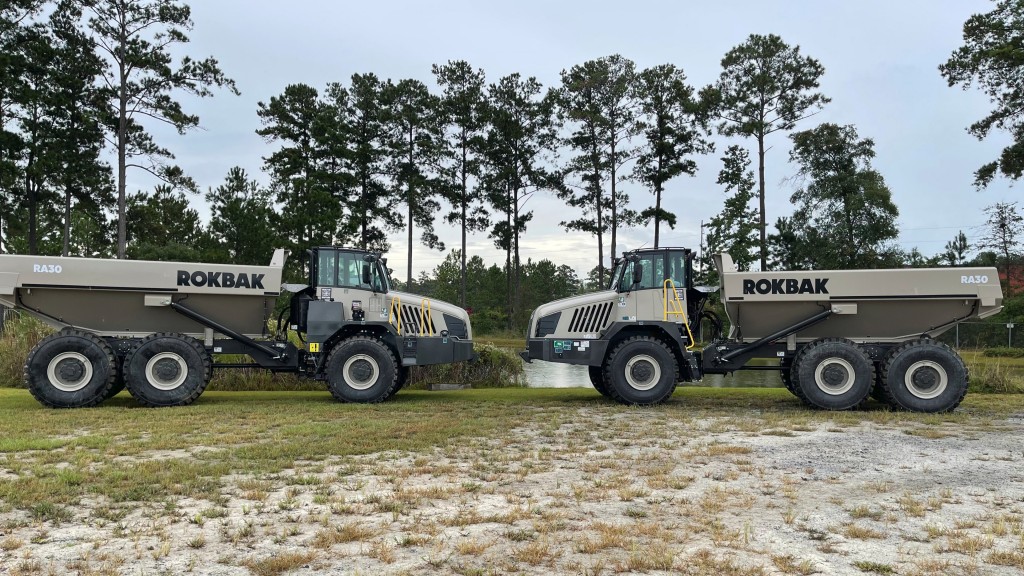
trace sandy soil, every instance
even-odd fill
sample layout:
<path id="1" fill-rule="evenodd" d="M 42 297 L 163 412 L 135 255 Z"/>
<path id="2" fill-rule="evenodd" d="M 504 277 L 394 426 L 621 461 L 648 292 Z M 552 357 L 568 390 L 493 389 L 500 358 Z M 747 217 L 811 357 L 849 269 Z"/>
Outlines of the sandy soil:
<path id="1" fill-rule="evenodd" d="M 1019 574 L 1024 566 L 1024 419 L 954 423 L 897 422 L 891 425 L 818 417 L 813 425 L 788 423 L 754 412 L 725 417 L 683 419 L 658 410 L 604 411 L 539 411 L 529 425 L 495 438 L 458 443 L 423 454 L 387 453 L 302 464 L 282 475 L 227 478 L 218 502 L 184 500 L 115 508 L 98 501 L 84 501 L 71 520 L 57 525 L 32 521 L 20 510 L 0 513 L 0 574 L 489 574 L 592 574 L 629 572 L 703 574 Z M 153 454 L 154 458 L 191 457 L 185 452 Z"/>

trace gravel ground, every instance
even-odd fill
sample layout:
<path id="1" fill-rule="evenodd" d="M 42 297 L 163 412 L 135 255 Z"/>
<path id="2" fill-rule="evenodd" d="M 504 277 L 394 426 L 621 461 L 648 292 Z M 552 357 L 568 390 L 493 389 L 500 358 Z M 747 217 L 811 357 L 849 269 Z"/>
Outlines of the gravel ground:
<path id="1" fill-rule="evenodd" d="M 539 410 L 527 425 L 495 437 L 462 441 L 424 453 L 384 453 L 297 464 L 293 470 L 266 477 L 227 477 L 218 502 L 183 500 L 117 507 L 101 501 L 83 501 L 71 518 L 56 525 L 32 520 L 26 512 L 8 509 L 0 513 L 0 574 L 506 574 L 605 574 L 631 572 L 658 574 L 1021 574 L 1024 567 L 1024 421 L 963 418 L 955 422 L 897 417 L 883 421 L 816 413 L 797 422 L 755 411 L 700 418 L 659 410 L 571 409 Z M 146 458 L 190 458 L 188 451 L 146 454 Z"/>

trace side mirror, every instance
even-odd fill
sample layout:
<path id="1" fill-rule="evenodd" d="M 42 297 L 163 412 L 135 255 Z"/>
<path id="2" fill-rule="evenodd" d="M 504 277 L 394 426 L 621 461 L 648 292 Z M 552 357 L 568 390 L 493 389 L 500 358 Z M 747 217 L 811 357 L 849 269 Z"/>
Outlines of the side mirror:
<path id="1" fill-rule="evenodd" d="M 642 264 L 638 261 L 634 262 L 633 271 L 632 283 L 634 286 L 641 283 L 643 278 L 643 268 Z"/>
<path id="2" fill-rule="evenodd" d="M 370 266 L 368 265 L 362 265 L 362 273 L 361 280 L 362 284 L 367 284 L 368 286 L 371 282 Z"/>

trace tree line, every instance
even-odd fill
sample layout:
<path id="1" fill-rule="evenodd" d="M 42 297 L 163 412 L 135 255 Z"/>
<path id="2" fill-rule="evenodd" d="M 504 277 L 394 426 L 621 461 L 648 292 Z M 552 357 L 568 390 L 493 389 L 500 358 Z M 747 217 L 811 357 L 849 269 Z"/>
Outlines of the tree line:
<path id="1" fill-rule="evenodd" d="M 729 252 L 740 268 L 854 268 L 913 265 L 928 259 L 896 245 L 898 210 L 882 175 L 872 167 L 874 144 L 851 125 L 826 123 L 798 130 L 831 101 L 819 88 L 825 66 L 776 35 L 752 35 L 722 56 L 720 77 L 706 87 L 691 86 L 683 69 L 671 62 L 641 70 L 622 54 L 597 58 L 561 71 L 559 84 L 545 88 L 535 77 L 514 73 L 493 80 L 464 60 L 432 66 L 433 89 L 419 79 L 384 79 L 369 71 L 319 87 L 293 83 L 257 107 L 258 133 L 275 148 L 263 161 L 267 185 L 237 166 L 227 171 L 224 182 L 203 192 L 212 210 L 204 224 L 189 203 L 200 187 L 174 163 L 173 153 L 146 128 L 165 123 L 183 134 L 199 125 L 176 97 L 238 91 L 213 58 L 178 56 L 193 26 L 188 5 L 174 0 L 9 0 L 0 12 L 0 252 L 262 263 L 273 246 L 288 246 L 300 258 L 311 245 L 343 244 L 387 251 L 389 235 L 404 232 L 407 256 L 404 284 L 413 284 L 413 242 L 444 251 L 447 247 L 434 228 L 442 220 L 460 230 L 457 277 L 443 276 L 458 288 L 448 299 L 468 307 L 473 289 L 467 238 L 484 232 L 505 255 L 500 291 L 504 317 L 511 322 L 529 308 L 530 274 L 519 249 L 533 216 L 527 201 L 535 194 L 553 194 L 571 208 L 560 226 L 594 236 L 597 256 L 590 286 L 604 285 L 622 228 L 653 225 L 653 247 L 660 244 L 662 224 L 674 229 L 681 195 L 667 196 L 672 181 L 696 174 L 724 137 L 729 144 L 719 157 L 717 182 L 723 193 L 723 209 L 707 221 L 701 253 Z M 1016 139 L 997 160 L 976 172 L 977 186 L 987 185 L 998 173 L 1016 180 L 1024 163 L 1019 51 L 1000 50 L 1021 41 L 1021 2 L 1004 0 L 991 13 L 972 17 L 964 26 L 964 45 L 939 70 L 951 85 L 980 85 L 992 98 L 997 110 L 969 130 L 982 139 L 994 129 L 1008 130 Z M 767 222 L 765 151 L 784 136 L 790 139 L 794 213 Z M 142 171 L 159 179 L 156 189 L 128 194 L 128 175 Z M 631 198 L 624 188 L 646 191 L 643 198 Z"/>

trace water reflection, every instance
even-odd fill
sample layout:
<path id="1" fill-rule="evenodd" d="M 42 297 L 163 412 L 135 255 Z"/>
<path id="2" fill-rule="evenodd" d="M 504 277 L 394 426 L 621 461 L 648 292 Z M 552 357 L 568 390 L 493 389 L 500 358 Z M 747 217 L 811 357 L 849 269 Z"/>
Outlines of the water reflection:
<path id="1" fill-rule="evenodd" d="M 560 388 L 587 387 L 591 386 L 586 366 L 580 366 L 548 362 L 537 361 L 528 364 L 524 363 L 527 385 L 536 388 Z M 690 383 L 686 385 L 716 387 L 781 387 L 782 385 L 778 372 L 769 370 L 745 370 L 736 372 L 729 376 L 713 375 L 706 375 L 700 383 Z"/>

